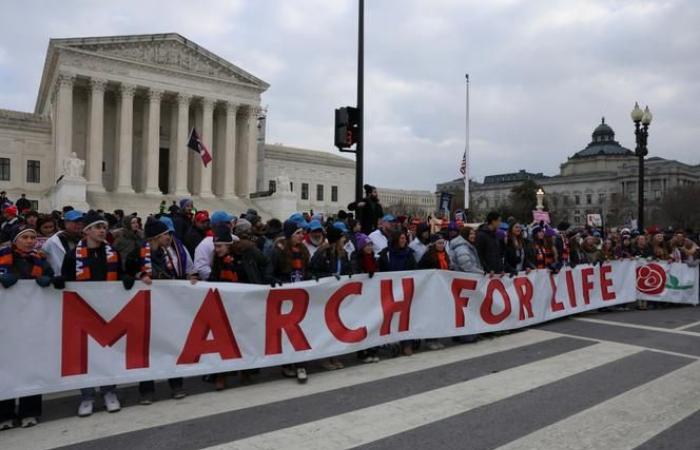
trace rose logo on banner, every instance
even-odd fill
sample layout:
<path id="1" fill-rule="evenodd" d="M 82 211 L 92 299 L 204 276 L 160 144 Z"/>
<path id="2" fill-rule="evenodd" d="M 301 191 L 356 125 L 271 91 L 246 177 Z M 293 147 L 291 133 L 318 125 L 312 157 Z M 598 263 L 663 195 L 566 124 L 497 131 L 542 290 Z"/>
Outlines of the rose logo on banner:
<path id="1" fill-rule="evenodd" d="M 636 269 L 637 281 L 637 290 L 642 293 L 650 295 L 656 295 L 660 294 L 664 291 L 666 283 L 666 273 L 664 269 L 661 265 L 655 263 L 651 263 L 644 266 L 639 267 Z"/>

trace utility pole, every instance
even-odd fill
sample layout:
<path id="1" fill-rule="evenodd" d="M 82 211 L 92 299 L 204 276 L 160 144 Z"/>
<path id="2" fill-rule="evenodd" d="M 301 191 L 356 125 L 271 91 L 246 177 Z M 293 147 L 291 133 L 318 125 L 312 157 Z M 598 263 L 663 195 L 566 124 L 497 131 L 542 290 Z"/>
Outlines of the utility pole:
<path id="1" fill-rule="evenodd" d="M 359 0 L 358 27 L 358 51 L 357 74 L 357 115 L 358 120 L 356 152 L 356 174 L 355 197 L 358 201 L 363 198 L 363 159 L 364 124 L 363 119 L 364 113 L 363 109 L 364 73 L 364 0 Z"/>

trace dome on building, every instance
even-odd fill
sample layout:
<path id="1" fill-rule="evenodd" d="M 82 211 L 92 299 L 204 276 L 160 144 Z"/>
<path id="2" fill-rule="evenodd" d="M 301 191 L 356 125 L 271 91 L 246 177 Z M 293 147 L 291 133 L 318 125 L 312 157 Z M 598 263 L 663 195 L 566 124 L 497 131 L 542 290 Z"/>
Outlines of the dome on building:
<path id="1" fill-rule="evenodd" d="M 605 118 L 603 117 L 600 124 L 596 127 L 592 134 L 592 141 L 588 144 L 586 148 L 578 152 L 571 157 L 575 159 L 602 156 L 632 156 L 635 154 L 630 150 L 621 146 L 615 139 L 615 134 L 612 128 L 605 123 Z"/>

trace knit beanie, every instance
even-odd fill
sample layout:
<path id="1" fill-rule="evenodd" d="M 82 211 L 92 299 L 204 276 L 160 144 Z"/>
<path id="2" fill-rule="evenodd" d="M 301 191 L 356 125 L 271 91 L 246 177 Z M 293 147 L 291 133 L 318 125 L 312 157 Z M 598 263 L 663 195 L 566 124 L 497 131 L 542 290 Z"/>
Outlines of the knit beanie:
<path id="1" fill-rule="evenodd" d="M 362 233 L 357 233 L 355 236 L 357 247 L 358 250 L 362 250 L 368 243 L 371 243 L 371 241 L 367 235 Z"/>
<path id="2" fill-rule="evenodd" d="M 297 222 L 293 220 L 289 220 L 285 221 L 283 226 L 284 234 L 287 239 L 291 238 L 291 237 L 297 230 L 302 228 L 302 226 Z"/>

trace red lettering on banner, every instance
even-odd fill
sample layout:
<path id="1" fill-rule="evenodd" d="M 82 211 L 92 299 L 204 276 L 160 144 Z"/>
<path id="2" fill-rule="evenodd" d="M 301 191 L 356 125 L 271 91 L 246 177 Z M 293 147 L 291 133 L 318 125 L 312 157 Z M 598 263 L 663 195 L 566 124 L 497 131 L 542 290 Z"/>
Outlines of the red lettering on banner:
<path id="1" fill-rule="evenodd" d="M 564 310 L 564 306 L 563 302 L 557 300 L 556 296 L 557 292 L 557 289 L 554 275 L 551 272 L 549 276 L 550 278 L 550 282 L 552 290 L 552 296 L 550 302 L 550 307 L 552 312 L 556 312 Z"/>
<path id="2" fill-rule="evenodd" d="M 466 320 L 464 310 L 468 307 L 469 297 L 460 295 L 463 290 L 467 290 L 472 291 L 476 289 L 477 281 L 468 279 L 453 279 L 451 287 L 452 294 L 455 306 L 455 326 L 458 328 L 466 326 Z"/>
<path id="3" fill-rule="evenodd" d="M 575 286 L 574 282 L 573 273 L 570 269 L 565 272 L 567 288 L 570 306 L 573 308 L 577 307 L 577 303 Z"/>
<path id="4" fill-rule="evenodd" d="M 592 282 L 591 283 L 590 278 L 594 273 L 594 267 L 586 267 L 581 270 L 582 286 L 583 296 L 584 302 L 586 305 L 590 304 L 590 293 L 594 286 Z"/>
<path id="5" fill-rule="evenodd" d="M 218 353 L 222 360 L 241 358 L 241 353 L 238 346 L 219 293 L 218 289 L 210 289 L 207 294 L 194 319 L 180 355 L 176 364 L 191 364 L 199 362 L 201 356 L 205 354 Z M 207 339 L 211 332 L 212 340 Z"/>
<path id="6" fill-rule="evenodd" d="M 304 334 L 299 324 L 304 318 L 308 309 L 309 299 L 309 295 L 307 291 L 303 289 L 278 289 L 269 291 L 266 312 L 266 331 L 265 354 L 269 355 L 282 353 L 282 331 L 284 330 L 290 342 L 296 351 L 310 350 L 311 347 Z M 292 308 L 290 312 L 286 314 L 282 314 L 282 306 L 285 301 L 292 301 Z"/>
<path id="7" fill-rule="evenodd" d="M 485 297 L 480 309 L 481 316 L 484 321 L 485 322 L 492 325 L 500 323 L 508 317 L 512 310 L 509 297 L 504 285 L 503 284 L 500 279 L 493 278 L 489 280 L 486 292 Z M 505 306 L 503 312 L 494 315 L 492 309 L 494 301 L 493 297 L 494 291 L 498 291 L 504 301 Z"/>
<path id="8" fill-rule="evenodd" d="M 150 316 L 150 291 L 139 291 L 121 310 L 113 319 L 107 322 L 79 295 L 75 292 L 65 291 L 63 295 L 61 375 L 66 376 L 78 375 L 87 373 L 88 363 L 88 350 L 87 339 L 89 335 L 103 347 L 111 346 L 126 335 L 126 369 L 149 368 Z"/>
<path id="9" fill-rule="evenodd" d="M 613 280 L 606 277 L 612 272 L 612 267 L 609 265 L 602 265 L 600 268 L 600 280 L 602 297 L 603 301 L 610 301 L 616 299 L 616 295 L 614 291 L 609 290 L 613 284 Z"/>
<path id="10" fill-rule="evenodd" d="M 414 291 L 414 282 L 413 278 L 404 278 L 401 280 L 404 297 L 402 301 L 395 301 L 393 293 L 393 280 L 381 280 L 380 285 L 381 304 L 383 312 L 383 322 L 380 331 L 380 335 L 384 336 L 390 334 L 393 315 L 399 313 L 399 332 L 408 331 L 410 322 L 410 315 L 411 307 Z"/>
<path id="11" fill-rule="evenodd" d="M 331 296 L 326 305 L 325 310 L 325 319 L 328 327 L 331 332 L 339 341 L 347 343 L 354 343 L 359 342 L 367 337 L 367 331 L 366 327 L 362 327 L 355 329 L 350 329 L 345 326 L 340 317 L 339 311 L 342 301 L 350 295 L 361 295 L 363 286 L 362 282 L 351 282 L 342 286 Z"/>
<path id="12" fill-rule="evenodd" d="M 513 282 L 516 293 L 519 299 L 520 308 L 519 309 L 519 320 L 523 320 L 534 317 L 532 306 L 532 301 L 534 293 L 534 288 L 531 281 L 526 277 L 517 277 Z"/>

